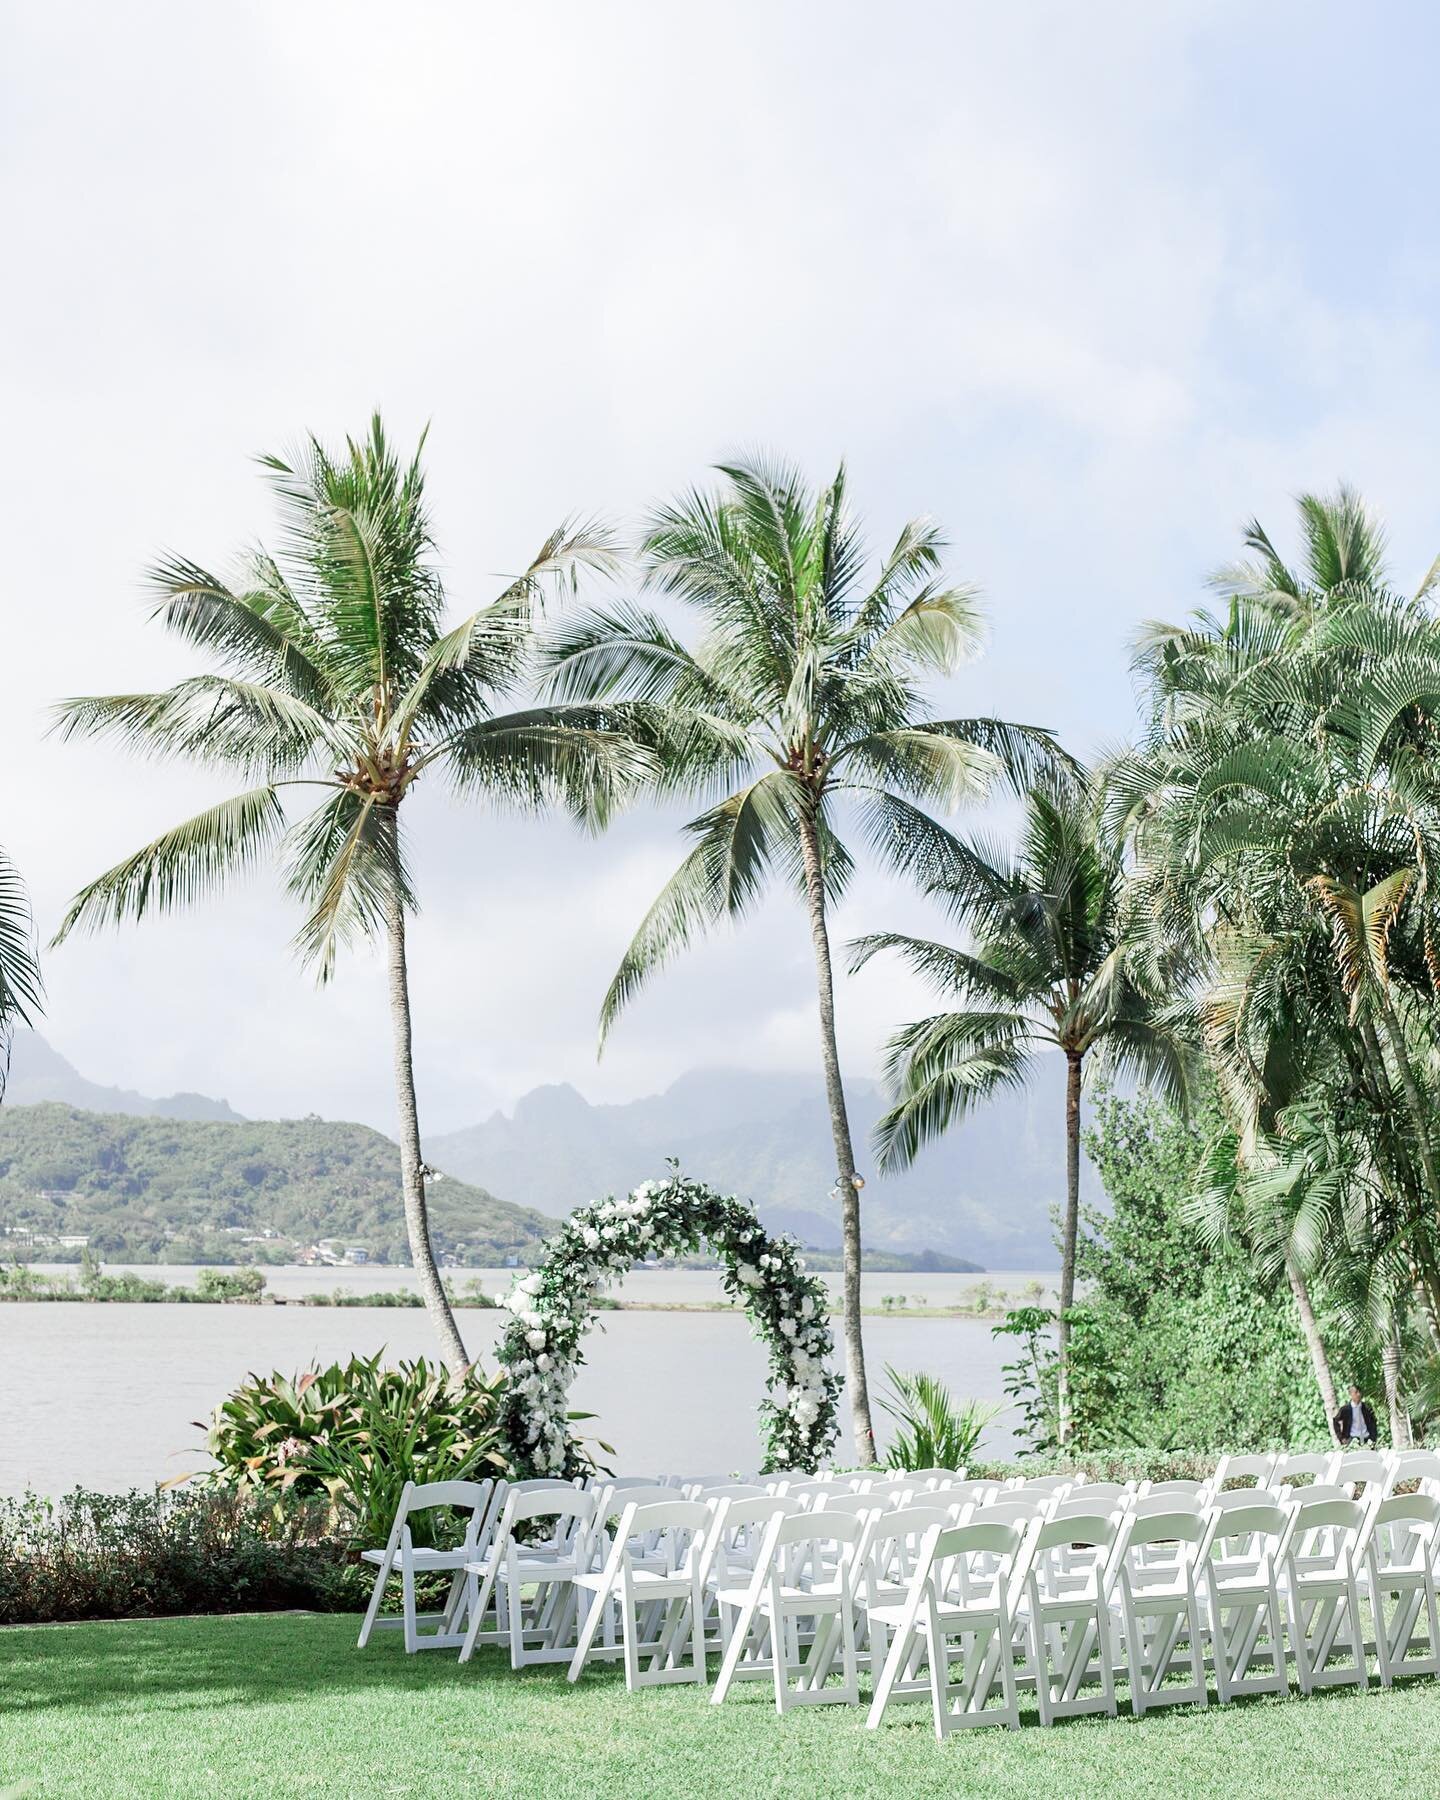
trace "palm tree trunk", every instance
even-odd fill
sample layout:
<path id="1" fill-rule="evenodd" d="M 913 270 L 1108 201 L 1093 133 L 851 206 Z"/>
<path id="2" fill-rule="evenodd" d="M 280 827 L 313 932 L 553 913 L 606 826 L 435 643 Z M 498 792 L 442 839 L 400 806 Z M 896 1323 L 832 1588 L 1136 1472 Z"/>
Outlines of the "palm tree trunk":
<path id="1" fill-rule="evenodd" d="M 1392 1317 L 1382 1349 L 1382 1362 L 1386 1403 L 1389 1420 L 1392 1449 L 1404 1449 L 1412 1447 L 1409 1421 L 1401 1396 L 1401 1365 L 1402 1353 L 1398 1318 Z"/>
<path id="2" fill-rule="evenodd" d="M 1288 1252 L 1285 1261 L 1286 1271 L 1323 1405 L 1327 1424 L 1332 1440 L 1336 1441 L 1334 1421 L 1339 1410 L 1334 1380 L 1305 1279 Z"/>
<path id="3" fill-rule="evenodd" d="M 424 1304 L 439 1338 L 442 1358 L 451 1372 L 460 1372 L 471 1365 L 438 1271 L 430 1238 L 412 1059 L 412 1033 L 403 906 L 398 898 L 391 898 L 386 907 L 388 973 L 404 1212 L 411 1256 Z"/>
<path id="4" fill-rule="evenodd" d="M 1074 1302 L 1076 1252 L 1078 1228 L 1081 1089 L 1083 1053 L 1067 1052 L 1066 1127 L 1066 1197 L 1062 1233 L 1062 1256 L 1060 1278 L 1058 1336 L 1059 1349 L 1057 1406 L 1059 1442 L 1066 1443 L 1070 1435 L 1069 1311 Z"/>
<path id="5" fill-rule="evenodd" d="M 864 1467 L 877 1462 L 861 1330 L 861 1249 L 859 1195 L 854 1183 L 856 1170 L 835 1034 L 833 975 L 827 927 L 824 888 L 817 830 L 813 818 L 804 816 L 799 826 L 817 978 L 822 1054 L 842 1209 L 843 1319 L 847 1381 L 857 1462 Z"/>

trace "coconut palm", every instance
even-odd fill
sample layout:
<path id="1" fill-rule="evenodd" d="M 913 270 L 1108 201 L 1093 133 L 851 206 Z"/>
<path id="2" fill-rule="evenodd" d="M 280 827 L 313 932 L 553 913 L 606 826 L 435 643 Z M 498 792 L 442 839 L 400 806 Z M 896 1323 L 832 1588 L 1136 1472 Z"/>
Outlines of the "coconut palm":
<path id="1" fill-rule="evenodd" d="M 817 492 L 789 465 L 753 457 L 721 465 L 719 492 L 692 492 L 656 512 L 645 528 L 639 554 L 648 586 L 698 617 L 702 632 L 691 644 L 653 610 L 625 601 L 567 620 L 549 649 L 550 692 L 571 703 L 625 700 L 646 709 L 662 764 L 658 792 L 691 794 L 710 802 L 685 828 L 694 845 L 646 915 L 603 999 L 601 1039 L 647 980 L 707 928 L 745 914 L 777 876 L 799 893 L 807 910 L 816 974 L 822 1059 L 842 1213 L 847 1374 L 857 1454 L 871 1463 L 874 1445 L 860 1325 L 860 1221 L 857 1172 L 838 1055 L 828 914 L 854 868 L 842 830 L 850 820 L 881 862 L 907 875 L 940 867 L 954 842 L 924 807 L 955 805 L 985 792 L 997 775 L 1024 782 L 1062 761 L 1049 734 L 988 719 L 933 719 L 925 702 L 923 679 L 950 671 L 974 650 L 980 629 L 976 593 L 942 574 L 943 539 L 933 523 L 910 521 L 875 571 L 847 505 L 844 470 Z"/>
<path id="2" fill-rule="evenodd" d="M 0 1095 L 4 1092 L 12 1034 L 16 1024 L 30 1024 L 39 1010 L 42 990 L 41 976 L 35 950 L 29 899 L 22 877 L 4 849 L 0 847 Z"/>
<path id="3" fill-rule="evenodd" d="M 1126 952 L 1125 866 L 1120 850 L 1100 837 L 1093 799 L 1083 790 L 1029 793 L 1015 849 L 1010 854 L 978 844 L 959 845 L 945 874 L 925 889 L 974 939 L 966 950 L 894 932 L 872 934 L 852 944 L 852 969 L 883 951 L 894 951 L 939 989 L 953 1008 L 901 1028 L 886 1048 L 886 1075 L 893 1103 L 875 1128 L 881 1167 L 907 1167 L 922 1147 L 999 1090 L 1032 1080 L 1041 1055 L 1058 1050 L 1066 1065 L 1065 1127 L 1066 1167 L 1059 1302 L 1060 1436 L 1068 1435 L 1068 1313 L 1074 1302 L 1083 1080 L 1094 1069 L 1135 1072 L 1178 1103 L 1188 1096 L 1187 1057 Z"/>
<path id="4" fill-rule="evenodd" d="M 1300 501 L 1304 561 L 1291 570 L 1258 525 L 1247 536 L 1257 560 L 1222 575 L 1227 615 L 1149 631 L 1140 658 L 1152 698 L 1146 739 L 1109 771 L 1111 823 L 1135 845 L 1140 918 L 1197 955 L 1192 1003 L 1234 1132 L 1243 1179 L 1257 1192 L 1273 1190 L 1278 1168 L 1302 1195 L 1344 1192 L 1348 1219 L 1368 1218 L 1382 1279 L 1362 1304 L 1382 1328 L 1392 1400 L 1407 1290 L 1418 1290 L 1433 1329 L 1440 1327 L 1440 1160 L 1433 1123 L 1440 1052 L 1434 886 L 1440 867 L 1440 784 L 1433 775 L 1440 724 L 1440 632 L 1431 605 L 1437 566 L 1408 597 L 1389 588 L 1380 527 L 1353 493 Z M 1340 1212 L 1306 1198 L 1285 1248 L 1293 1269 L 1335 1269 L 1306 1217 L 1338 1233 Z M 1343 1152 L 1299 1157 L 1285 1141 L 1312 1103 L 1344 1127 Z"/>
<path id="5" fill-rule="evenodd" d="M 621 791 L 645 767 L 645 754 L 595 706 L 532 705 L 496 712 L 524 684 L 543 592 L 587 565 L 609 564 L 610 548 L 594 530 L 561 528 L 495 601 L 448 627 L 425 499 L 419 447 L 408 462 L 395 456 L 377 415 L 367 436 L 333 455 L 312 438 L 295 458 L 263 458 L 281 508 L 284 548 L 248 557 L 234 586 L 184 558 L 168 558 L 152 572 L 160 621 L 218 665 L 162 691 L 67 700 L 57 710 L 63 736 L 106 736 L 142 752 L 188 759 L 235 774 L 250 785 L 160 836 L 85 887 L 73 901 L 56 938 L 193 903 L 265 858 L 278 857 L 290 893 L 305 910 L 295 947 L 323 982 L 332 975 L 338 948 L 357 939 L 384 942 L 387 960 L 405 1217 L 413 1263 L 448 1365 L 461 1369 L 469 1360 L 438 1276 L 430 1236 L 412 1060 L 406 921 L 416 904 L 400 810 L 421 777 L 442 781 L 460 795 L 530 810 L 558 800 L 586 825 L 602 824 Z M 293 818 L 290 803 L 309 795 L 319 803 Z"/>

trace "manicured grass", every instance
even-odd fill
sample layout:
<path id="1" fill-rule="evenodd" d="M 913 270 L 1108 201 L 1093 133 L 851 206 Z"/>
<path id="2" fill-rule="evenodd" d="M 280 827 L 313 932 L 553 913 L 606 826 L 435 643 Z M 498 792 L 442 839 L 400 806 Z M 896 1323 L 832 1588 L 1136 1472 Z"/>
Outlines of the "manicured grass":
<path id="1" fill-rule="evenodd" d="M 1344 1693 L 1167 1712 L 1141 1720 L 1078 1720 L 1052 1728 L 955 1734 L 943 1747 L 933 1739 L 927 1706 L 903 1706 L 878 1733 L 866 1732 L 859 1709 L 822 1707 L 777 1718 L 767 1687 L 748 1683 L 717 1709 L 702 1689 L 668 1688 L 628 1696 L 617 1670 L 594 1670 L 573 1690 L 556 1668 L 513 1675 L 493 1651 L 462 1670 L 447 1652 L 408 1658 L 390 1633 L 362 1654 L 354 1649 L 356 1622 L 347 1616 L 275 1615 L 0 1630 L 0 1795 L 105 1797 L 207 1795 L 457 1796 L 806 1796 L 948 1795 L 1122 1797 L 1223 1795 L 1238 1800 L 1340 1793 L 1355 1797 L 1440 1792 L 1440 1685 L 1424 1679 L 1392 1692 Z"/>

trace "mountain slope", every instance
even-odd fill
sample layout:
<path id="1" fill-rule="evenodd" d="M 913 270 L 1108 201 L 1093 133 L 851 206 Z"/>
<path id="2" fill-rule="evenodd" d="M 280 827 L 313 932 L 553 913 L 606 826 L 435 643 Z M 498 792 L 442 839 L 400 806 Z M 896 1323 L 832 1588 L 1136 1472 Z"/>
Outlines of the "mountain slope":
<path id="1" fill-rule="evenodd" d="M 833 1179 L 828 1118 L 818 1079 L 716 1070 L 688 1072 L 661 1094 L 621 1105 L 591 1105 L 570 1085 L 535 1089 L 510 1114 L 497 1113 L 476 1126 L 429 1140 L 426 1151 L 437 1163 L 512 1197 L 561 1215 L 585 1200 L 623 1189 L 663 1171 L 666 1157 L 677 1157 L 689 1175 L 753 1199 L 765 1220 L 820 1244 L 838 1240 L 838 1206 L 827 1197 Z M 881 1177 L 863 1148 L 859 1159 L 868 1176 L 862 1205 L 866 1242 L 903 1253 L 932 1249 L 1002 1268 L 1045 1267 L 1055 1260 L 1050 1213 L 1063 1195 L 1063 1069 L 1057 1059 L 1043 1059 L 1030 1090 L 998 1096 L 900 1175 Z M 878 1083 L 856 1080 L 846 1086 L 857 1145 L 864 1145 L 884 1106 Z M 1087 1164 L 1082 1174 L 1085 1198 L 1098 1199 L 1098 1186 Z"/>
<path id="2" fill-rule="evenodd" d="M 376 1260 L 408 1261 L 401 1203 L 399 1151 L 393 1142 L 368 1126 L 317 1119 L 247 1122 L 151 1119 L 87 1112 L 53 1103 L 6 1105 L 0 1108 L 0 1227 L 21 1227 L 51 1235 L 86 1235 L 96 1254 L 118 1260 L 187 1262 L 238 1258 L 247 1252 L 239 1237 L 271 1230 L 303 1247 L 324 1236 L 365 1244 Z M 448 1178 L 431 1189 L 431 1214 L 436 1248 L 479 1267 L 531 1251 L 556 1225 L 541 1213 L 505 1203 L 479 1188 Z"/>
<path id="3" fill-rule="evenodd" d="M 225 1102 L 187 1091 L 156 1100 L 132 1091 L 101 1085 L 87 1080 L 37 1033 L 24 1029 L 15 1034 L 5 1095 L 7 1105 L 19 1106 L 52 1101 L 98 1113 L 239 1122 L 242 1117 Z"/>

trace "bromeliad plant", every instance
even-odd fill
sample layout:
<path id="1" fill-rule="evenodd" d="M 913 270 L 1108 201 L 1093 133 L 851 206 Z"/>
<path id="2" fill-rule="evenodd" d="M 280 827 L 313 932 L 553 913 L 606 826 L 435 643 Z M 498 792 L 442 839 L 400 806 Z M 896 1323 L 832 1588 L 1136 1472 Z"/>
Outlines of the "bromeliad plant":
<path id="1" fill-rule="evenodd" d="M 312 1368 L 294 1378 L 253 1376 L 216 1408 L 206 1435 L 220 1482 L 273 1496 L 281 1512 L 286 1499 L 327 1497 L 337 1525 L 357 1541 L 382 1542 L 388 1533 L 404 1483 L 483 1478 L 506 1469 L 498 1432 L 504 1379 L 470 1370 L 457 1375 L 419 1360 L 382 1368 L 380 1354 Z M 422 1530 L 429 1521 L 418 1517 L 415 1528 Z"/>
<path id="2" fill-rule="evenodd" d="M 768 1392 L 759 1406 L 765 1468 L 815 1469 L 838 1438 L 837 1403 L 841 1377 L 828 1366 L 833 1350 L 826 1286 L 807 1271 L 794 1239 L 769 1236 L 747 1203 L 676 1174 L 643 1184 L 628 1196 L 577 1209 L 546 1246 L 542 1263 L 519 1280 L 503 1302 L 513 1316 L 496 1354 L 509 1378 L 500 1407 L 503 1448 L 513 1476 L 572 1476 L 589 1468 L 588 1460 L 568 1429 L 567 1399 L 603 1284 L 622 1277 L 648 1255 L 673 1255 L 709 1246 L 721 1259 L 723 1289 L 744 1305 L 769 1354 Z"/>

